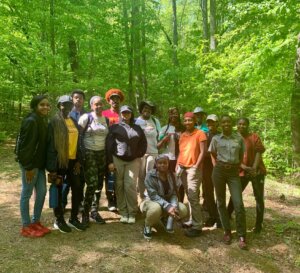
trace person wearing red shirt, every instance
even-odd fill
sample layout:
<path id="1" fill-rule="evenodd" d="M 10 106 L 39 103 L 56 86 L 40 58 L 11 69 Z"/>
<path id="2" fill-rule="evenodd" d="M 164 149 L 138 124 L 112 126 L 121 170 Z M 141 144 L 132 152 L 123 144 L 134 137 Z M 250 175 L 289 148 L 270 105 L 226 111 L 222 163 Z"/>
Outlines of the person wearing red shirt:
<path id="1" fill-rule="evenodd" d="M 248 118 L 240 118 L 237 123 L 238 132 L 240 133 L 243 138 L 245 144 L 246 150 L 244 154 L 243 160 L 241 164 L 239 173 L 241 180 L 242 188 L 242 192 L 246 187 L 251 180 L 254 195 L 256 202 L 256 220 L 253 232 L 257 233 L 261 233 L 264 214 L 264 182 L 266 173 L 266 169 L 264 163 L 262 159 L 262 155 L 265 151 L 265 148 L 260 138 L 257 133 L 249 133 L 249 127 L 250 123 Z M 227 209 L 230 216 L 233 211 L 233 206 L 232 201 L 230 198 Z"/>

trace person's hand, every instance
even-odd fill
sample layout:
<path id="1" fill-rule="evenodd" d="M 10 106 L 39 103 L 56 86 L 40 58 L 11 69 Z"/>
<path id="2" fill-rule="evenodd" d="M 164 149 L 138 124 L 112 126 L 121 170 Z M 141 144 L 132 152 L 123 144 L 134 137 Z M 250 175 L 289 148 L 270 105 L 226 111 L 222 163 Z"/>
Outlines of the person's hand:
<path id="1" fill-rule="evenodd" d="M 167 211 L 170 216 L 175 217 L 176 217 L 177 209 L 176 207 L 172 206 L 167 210 Z"/>
<path id="2" fill-rule="evenodd" d="M 26 170 L 25 173 L 26 179 L 26 181 L 29 185 L 32 181 L 34 176 L 34 170 L 33 169 L 31 170 Z"/>
<path id="3" fill-rule="evenodd" d="M 108 166 L 109 173 L 110 172 L 114 172 L 115 168 L 115 167 L 114 163 L 110 163 Z"/>
<path id="4" fill-rule="evenodd" d="M 74 164 L 73 173 L 74 171 L 74 175 L 79 175 L 80 173 L 80 168 L 81 166 L 79 162 L 77 162 Z"/>

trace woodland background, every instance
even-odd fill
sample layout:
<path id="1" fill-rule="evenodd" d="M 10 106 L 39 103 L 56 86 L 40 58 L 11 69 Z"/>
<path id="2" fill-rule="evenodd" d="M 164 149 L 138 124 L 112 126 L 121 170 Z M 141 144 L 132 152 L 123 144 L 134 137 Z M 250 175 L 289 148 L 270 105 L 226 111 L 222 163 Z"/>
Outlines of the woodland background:
<path id="1" fill-rule="evenodd" d="M 94 94 L 104 95 L 105 91 L 113 87 L 122 89 L 126 95 L 126 103 L 136 106 L 140 100 L 147 98 L 158 105 L 158 116 L 163 124 L 167 123 L 166 116 L 168 107 L 177 105 L 182 112 L 201 106 L 209 113 L 229 113 L 235 117 L 246 116 L 250 118 L 252 129 L 260 133 L 267 148 L 264 158 L 270 174 L 279 177 L 299 178 L 300 162 L 300 48 L 297 36 L 300 31 L 300 2 L 296 0 L 231 0 L 100 0 L 47 0 L 1 0 L 0 5 L 0 140 L 5 140 L 15 135 L 20 123 L 20 118 L 28 112 L 28 104 L 33 94 L 48 93 L 54 107 L 57 96 L 68 93 L 75 88 L 80 88 L 86 91 L 88 97 Z"/>

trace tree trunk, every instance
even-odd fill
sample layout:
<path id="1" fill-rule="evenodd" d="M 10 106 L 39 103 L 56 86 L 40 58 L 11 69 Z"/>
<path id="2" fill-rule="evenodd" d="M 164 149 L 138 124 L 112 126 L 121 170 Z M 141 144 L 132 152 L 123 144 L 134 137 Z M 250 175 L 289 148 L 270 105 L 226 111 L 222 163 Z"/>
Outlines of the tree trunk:
<path id="1" fill-rule="evenodd" d="M 177 16 L 177 9 L 176 0 L 172 0 L 173 18 L 173 63 L 175 71 L 174 83 L 174 87 L 176 91 L 178 88 L 178 82 L 179 84 L 178 77 L 179 63 L 177 54 L 178 44 L 178 35 Z"/>
<path id="2" fill-rule="evenodd" d="M 142 18 L 141 26 L 142 44 L 142 71 L 142 78 L 144 93 L 144 97 L 147 98 L 148 94 L 147 74 L 147 67 L 146 48 L 146 32 L 145 21 L 146 13 L 145 0 L 141 0 Z"/>
<path id="3" fill-rule="evenodd" d="M 216 36 L 215 38 L 216 30 L 216 0 L 210 0 L 210 50 L 214 51 L 215 50 L 216 50 L 217 45 Z"/>
<path id="4" fill-rule="evenodd" d="M 73 82 L 77 83 L 78 81 L 78 74 L 77 76 L 79 66 L 78 57 L 77 46 L 76 42 L 74 38 L 70 38 L 69 43 L 68 41 L 69 51 L 69 57 L 71 69 L 73 73 Z"/>
<path id="5" fill-rule="evenodd" d="M 202 0 L 200 1 L 202 17 L 202 21 L 203 39 L 204 45 L 203 52 L 208 52 L 209 50 L 209 38 L 208 21 L 208 17 L 207 4 L 207 0 Z"/>
<path id="6" fill-rule="evenodd" d="M 292 93 L 291 102 L 291 123 L 292 139 L 293 153 L 294 163 L 294 167 L 299 168 L 300 168 L 300 110 L 299 112 L 300 106 L 300 32 L 298 36 L 297 54 L 295 66 L 295 85 L 294 89 Z M 298 175 L 300 175 L 300 170 L 298 170 Z"/>
<path id="7" fill-rule="evenodd" d="M 133 51 L 132 47 L 130 43 L 130 37 L 129 28 L 128 23 L 129 25 L 128 10 L 128 2 L 125 0 L 122 1 L 123 7 L 123 20 L 124 32 L 125 38 L 124 36 L 127 54 L 128 77 L 128 88 L 129 104 L 133 106 L 135 102 L 135 94 L 133 88 Z"/>
<path id="8" fill-rule="evenodd" d="M 55 41 L 55 36 L 54 19 L 54 0 L 50 0 L 50 42 L 52 54 L 54 55 L 56 54 Z"/>

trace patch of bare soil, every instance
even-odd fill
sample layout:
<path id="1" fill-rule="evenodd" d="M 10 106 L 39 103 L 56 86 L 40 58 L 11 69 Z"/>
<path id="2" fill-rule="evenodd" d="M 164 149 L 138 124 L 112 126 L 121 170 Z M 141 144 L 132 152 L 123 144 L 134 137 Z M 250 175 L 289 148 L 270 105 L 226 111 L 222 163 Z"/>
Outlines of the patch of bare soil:
<path id="1" fill-rule="evenodd" d="M 145 240 L 142 235 L 143 221 L 143 216 L 138 214 L 137 223 L 133 225 L 119 224 L 119 215 L 107 211 L 105 195 L 101 201 L 101 214 L 108 223 L 104 225 L 99 225 L 92 223 L 90 228 L 84 232 L 73 231 L 69 234 L 63 234 L 58 231 L 54 230 L 43 238 L 35 239 L 24 238 L 19 235 L 21 225 L 19 207 L 19 198 L 21 185 L 18 165 L 14 161 L 12 147 L 4 144 L 0 149 L 1 162 L 0 177 L 0 272 L 10 273 L 71 272 L 93 273 L 100 272 L 156 272 L 168 273 L 199 272 L 208 272 L 212 273 L 225 272 L 236 273 L 240 272 L 255 273 L 262 272 L 275 273 L 279 272 L 290 273 L 300 272 L 300 212 L 299 208 L 300 200 L 300 189 L 294 186 L 282 184 L 270 180 L 266 180 L 266 210 L 264 231 L 259 235 L 254 235 L 251 231 L 255 218 L 255 204 L 250 185 L 244 195 L 247 217 L 248 232 L 247 237 L 249 248 L 246 252 L 239 249 L 236 240 L 229 246 L 222 243 L 222 229 L 204 229 L 203 236 L 193 239 L 184 236 L 181 227 L 176 226 L 174 235 L 166 233 L 161 226 L 156 227 L 156 231 L 151 241 Z M 53 214 L 47 199 L 43 211 L 42 222 L 49 227 L 53 226 Z"/>

